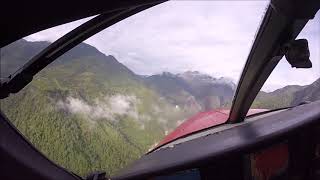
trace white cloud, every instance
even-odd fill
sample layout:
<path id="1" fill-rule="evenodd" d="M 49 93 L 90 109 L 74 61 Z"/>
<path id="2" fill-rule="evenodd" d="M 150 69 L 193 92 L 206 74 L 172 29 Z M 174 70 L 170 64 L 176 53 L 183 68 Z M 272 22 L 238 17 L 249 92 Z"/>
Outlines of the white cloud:
<path id="1" fill-rule="evenodd" d="M 92 106 L 91 108 L 88 104 L 81 100 L 76 98 L 70 97 L 68 97 L 67 100 L 67 102 L 58 101 L 58 107 L 64 109 L 68 110 L 72 113 L 84 113 L 89 114 L 92 110 Z"/>
<path id="2" fill-rule="evenodd" d="M 90 38 L 85 42 L 94 46 L 104 53 L 113 55 L 122 63 L 138 74 L 153 74 L 168 71 L 176 73 L 188 70 L 195 70 L 213 75 L 217 77 L 223 76 L 231 78 L 236 82 L 239 77 L 254 39 L 255 34 L 264 14 L 268 1 L 170 1 L 144 11 L 126 19 L 110 27 Z M 308 25 L 301 36 L 308 37 L 310 43 L 311 55 L 314 65 L 313 70 L 292 70 L 287 66 L 285 61 L 281 62 L 264 87 L 264 90 L 271 90 L 289 84 L 306 84 L 310 83 L 319 77 L 320 67 L 319 63 L 320 59 L 319 50 L 319 23 L 320 19 L 318 14 L 315 20 Z M 80 24 L 82 20 L 75 23 L 71 23 L 44 31 L 28 37 L 27 40 L 48 40 L 52 41 L 74 27 Z"/>
<path id="3" fill-rule="evenodd" d="M 65 101 L 61 101 L 61 100 L 57 102 L 57 106 L 59 109 L 63 109 L 71 113 L 76 114 L 81 114 L 85 116 L 95 120 L 103 118 L 110 120 L 116 120 L 116 116 L 120 115 L 126 115 L 131 117 L 135 119 L 135 120 L 139 120 L 138 110 L 137 109 L 137 105 L 139 101 L 135 96 L 127 95 L 123 95 L 117 94 L 119 95 L 107 96 L 102 99 L 96 99 L 94 104 L 90 104 L 81 99 L 72 97 L 67 97 Z"/>

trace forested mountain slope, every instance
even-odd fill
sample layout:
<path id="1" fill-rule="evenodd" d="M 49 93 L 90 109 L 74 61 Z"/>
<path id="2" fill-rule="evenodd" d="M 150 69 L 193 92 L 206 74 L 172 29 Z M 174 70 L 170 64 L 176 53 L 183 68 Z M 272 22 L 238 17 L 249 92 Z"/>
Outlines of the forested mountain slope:
<path id="1" fill-rule="evenodd" d="M 320 100 L 320 78 L 316 80 L 316 81 L 309 85 L 305 86 L 292 85 L 281 88 L 269 93 L 261 91 L 259 93 L 252 106 L 252 108 L 258 108 L 273 109 L 286 107 L 299 105 L 300 103 L 307 102 L 313 102 L 319 100 Z"/>
<path id="2" fill-rule="evenodd" d="M 292 105 L 296 105 L 302 102 L 311 101 L 311 102 L 315 101 L 320 100 L 320 78 L 318 79 L 310 85 L 307 86 L 299 91 L 295 93 L 295 97 L 291 104 Z"/>
<path id="3" fill-rule="evenodd" d="M 84 175 L 95 170 L 105 170 L 109 173 L 113 174 L 119 169 L 148 151 L 155 143 L 159 142 L 166 132 L 176 127 L 177 121 L 184 119 L 185 115 L 171 104 L 167 102 L 151 89 L 144 85 L 140 78 L 113 57 L 104 55 L 93 47 L 86 44 L 80 44 L 36 75 L 33 81 L 19 93 L 1 101 L 1 109 L 25 136 L 39 149 L 52 160 L 65 167 L 79 174 Z M 29 51 L 18 46 L 21 50 L 17 51 L 11 47 L 3 50 L 1 56 L 10 59 L 10 64 L 17 64 L 25 57 L 29 57 Z M 28 48 L 35 44 L 35 51 L 40 51 L 45 45 L 37 46 L 40 42 L 27 42 L 22 40 L 21 44 Z"/>

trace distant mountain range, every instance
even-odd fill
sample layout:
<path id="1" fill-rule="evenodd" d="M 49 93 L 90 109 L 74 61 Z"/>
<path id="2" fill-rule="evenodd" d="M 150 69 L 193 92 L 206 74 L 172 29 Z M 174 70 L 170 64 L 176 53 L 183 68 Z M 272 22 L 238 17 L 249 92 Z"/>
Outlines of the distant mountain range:
<path id="1" fill-rule="evenodd" d="M 216 108 L 230 108 L 236 87 L 235 83 L 228 79 L 223 77 L 218 79 L 196 71 L 188 71 L 180 74 L 174 74 L 167 72 L 161 74 L 149 76 L 144 78 L 147 84 L 172 103 L 177 105 L 188 111 L 194 112 L 197 111 L 204 111 Z M 271 92 L 260 91 L 258 95 L 253 103 L 252 108 L 273 109 L 291 106 L 295 106 L 304 103 L 320 100 L 320 78 L 311 84 L 306 86 L 293 85 L 289 85 Z"/>
<path id="2" fill-rule="evenodd" d="M 231 81 L 227 79 L 223 78 L 216 79 L 206 74 L 201 73 L 196 71 L 189 71 L 182 73 L 178 74 L 174 74 L 167 72 L 161 73 L 163 74 L 154 75 L 144 78 L 147 85 L 152 88 L 165 98 L 172 103 L 177 105 L 188 111 L 195 112 L 200 111 L 204 111 L 215 108 L 222 107 L 226 104 L 231 101 L 235 90 L 235 84 Z"/>
<path id="3" fill-rule="evenodd" d="M 292 85 L 286 86 L 284 87 L 268 93 L 261 91 L 256 98 L 252 106 L 254 108 L 260 108 L 273 109 L 291 106 L 295 106 L 300 104 L 301 103 L 313 102 L 314 101 L 320 100 L 320 78 L 316 80 L 316 81 L 309 85 L 305 86 Z"/>
<path id="4" fill-rule="evenodd" d="M 189 71 L 177 74 L 166 72 L 149 76 L 137 75 L 111 55 L 107 56 L 88 44 L 82 43 L 62 56 L 39 73 L 29 85 L 24 88 L 21 92 L 1 101 L 1 109 L 26 137 L 39 149 L 51 159 L 63 166 L 79 174 L 84 175 L 95 170 L 107 170 L 108 174 L 113 174 L 133 160 L 139 157 L 163 138 L 168 132 L 172 130 L 184 120 L 198 112 L 216 108 L 229 108 L 235 91 L 236 85 L 229 78 L 215 78 L 209 75 L 195 71 Z M 254 108 L 266 108 L 270 109 L 299 104 L 303 101 L 314 101 L 320 99 L 320 78 L 309 86 L 288 86 L 269 93 L 261 91 L 252 106 Z M 29 59 L 38 52 L 50 44 L 46 42 L 31 42 L 20 40 L 1 49 L 1 77 L 5 77 L 16 70 Z"/>

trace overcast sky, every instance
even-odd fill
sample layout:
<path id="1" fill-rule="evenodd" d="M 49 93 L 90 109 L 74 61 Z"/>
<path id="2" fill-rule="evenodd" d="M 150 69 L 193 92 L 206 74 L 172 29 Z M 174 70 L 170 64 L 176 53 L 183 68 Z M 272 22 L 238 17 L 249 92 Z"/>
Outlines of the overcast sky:
<path id="1" fill-rule="evenodd" d="M 254 39 L 255 34 L 262 19 L 268 3 L 268 1 L 170 1 L 151 8 L 128 18 L 108 28 L 84 42 L 94 46 L 107 55 L 113 55 L 122 63 L 138 74 L 150 75 L 167 71 L 174 73 L 178 73 L 190 70 L 203 72 L 218 77 L 227 77 L 232 79 L 237 82 L 245 62 Z M 262 90 L 270 91 L 284 86 L 290 84 L 306 85 L 311 83 L 315 80 L 320 77 L 320 19 L 319 12 L 315 19 L 308 23 L 305 29 L 299 37 L 308 38 L 311 54 L 311 61 L 313 61 L 313 68 L 308 70 L 292 69 L 285 59 L 283 59 L 268 80 Z M 82 23 L 89 19 L 89 18 L 42 31 L 26 38 L 28 40 L 35 41 L 42 40 L 53 41 Z"/>

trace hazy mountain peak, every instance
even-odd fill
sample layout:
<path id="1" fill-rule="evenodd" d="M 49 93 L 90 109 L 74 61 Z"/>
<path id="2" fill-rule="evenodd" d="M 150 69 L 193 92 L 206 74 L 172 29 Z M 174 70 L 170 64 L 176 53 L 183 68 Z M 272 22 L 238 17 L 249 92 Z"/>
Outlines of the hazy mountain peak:
<path id="1" fill-rule="evenodd" d="M 187 80 L 190 79 L 201 79 L 210 80 L 215 79 L 215 78 L 205 73 L 204 73 L 197 71 L 186 71 L 186 72 L 178 74 L 177 75 L 182 78 Z"/>
<path id="2" fill-rule="evenodd" d="M 235 90 L 236 86 L 236 85 L 231 78 L 223 77 L 217 78 L 212 76 L 208 74 L 197 71 L 186 71 L 186 72 L 178 74 L 176 75 L 179 77 L 187 81 L 194 81 L 198 83 L 209 84 L 217 84 L 226 85 Z"/>
<path id="3" fill-rule="evenodd" d="M 234 90 L 236 89 L 236 85 L 231 78 L 224 77 L 220 77 L 220 78 L 215 80 L 214 83 L 221 84 L 225 84 L 229 86 Z"/>
<path id="4" fill-rule="evenodd" d="M 162 72 L 162 76 L 175 77 L 176 75 L 172 73 L 168 72 Z"/>

